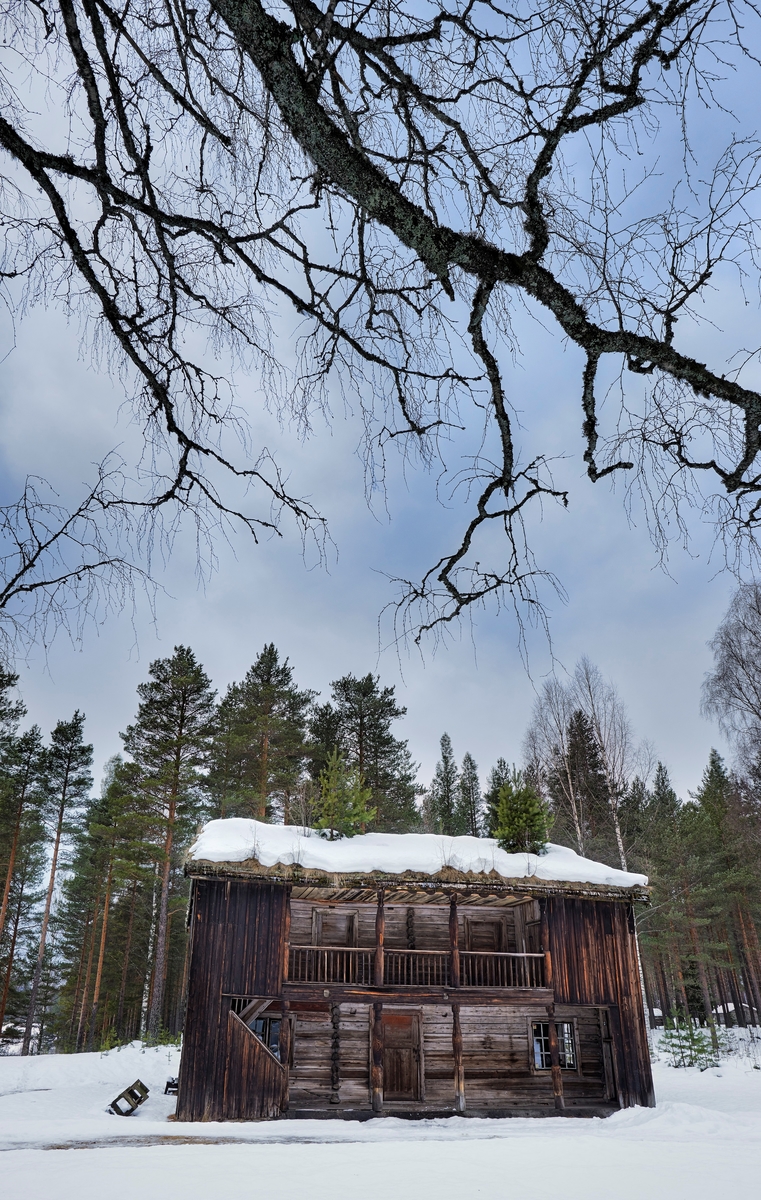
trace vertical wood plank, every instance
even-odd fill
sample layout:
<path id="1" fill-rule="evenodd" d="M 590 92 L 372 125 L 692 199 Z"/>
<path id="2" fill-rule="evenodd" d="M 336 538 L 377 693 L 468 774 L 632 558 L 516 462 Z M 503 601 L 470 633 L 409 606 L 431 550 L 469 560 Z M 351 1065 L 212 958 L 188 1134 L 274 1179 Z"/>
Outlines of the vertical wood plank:
<path id="1" fill-rule="evenodd" d="M 460 1004 L 452 1004 L 452 1011 L 453 1020 L 452 1029 L 452 1041 L 454 1065 L 455 1110 L 460 1113 L 465 1111 L 465 1096 L 463 1058 L 463 1041 L 460 1017 Z"/>
<path id="2" fill-rule="evenodd" d="M 371 1049 L 371 1081 L 372 1107 L 374 1112 L 381 1112 L 383 1107 L 383 1038 L 382 1003 L 377 1002 L 372 1005 L 373 1015 Z"/>
<path id="3" fill-rule="evenodd" d="M 451 968 L 451 987 L 460 988 L 460 964 L 459 941 L 459 929 L 457 899 L 453 894 L 450 898 L 449 923 L 450 960 Z"/>

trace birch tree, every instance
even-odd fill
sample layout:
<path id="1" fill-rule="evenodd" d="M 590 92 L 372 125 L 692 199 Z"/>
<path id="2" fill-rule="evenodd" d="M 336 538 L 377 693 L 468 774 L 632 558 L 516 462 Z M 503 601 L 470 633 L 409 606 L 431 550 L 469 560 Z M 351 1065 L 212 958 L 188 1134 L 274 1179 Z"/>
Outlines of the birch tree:
<path id="1" fill-rule="evenodd" d="M 5 58 L 0 126 L 4 278 L 17 315 L 36 302 L 55 304 L 78 321 L 96 363 L 117 376 L 142 435 L 138 463 L 106 464 L 79 506 L 28 496 L 0 512 L 5 547 L 0 605 L 9 635 L 52 612 L 64 619 L 130 587 L 133 550 L 173 531 L 182 516 L 195 523 L 203 557 L 232 525 L 257 538 L 279 532 L 286 516 L 304 537 L 325 535 L 320 511 L 287 481 L 270 446 L 256 439 L 257 402 L 277 409 L 284 424 L 306 434 L 337 390 L 360 415 L 370 487 L 382 482 L 391 449 L 466 486 L 469 500 L 436 547 L 398 582 L 397 631 L 425 636 L 487 601 L 536 614 L 553 565 L 535 560 L 534 529 L 546 505 L 572 503 L 578 483 L 556 481 L 555 442 L 508 363 L 521 350 L 515 325 L 525 310 L 565 346 L 571 387 L 562 400 L 578 427 L 565 446 L 589 484 L 641 496 L 658 553 L 688 534 L 693 508 L 713 524 L 731 565 L 756 556 L 761 493 L 758 352 L 734 319 L 735 301 L 758 308 L 757 202 L 761 180 L 757 119 L 759 10 L 744 0 L 521 1 L 508 9 L 487 0 L 367 0 L 139 0 L 124 6 L 105 0 L 4 0 L 0 7 Z M 234 364 L 255 372 L 253 411 L 235 405 Z M 302 332 L 295 370 L 280 335 L 289 313 Z"/>

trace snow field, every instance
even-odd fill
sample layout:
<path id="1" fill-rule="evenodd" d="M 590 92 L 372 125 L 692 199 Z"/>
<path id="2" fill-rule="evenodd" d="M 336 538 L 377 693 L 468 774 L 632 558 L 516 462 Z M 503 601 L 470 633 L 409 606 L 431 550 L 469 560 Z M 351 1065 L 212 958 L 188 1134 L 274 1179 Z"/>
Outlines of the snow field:
<path id="1" fill-rule="evenodd" d="M 485 1120 L 458 1118 L 412 1122 L 390 1118 L 367 1122 L 318 1121 L 182 1124 L 167 1121 L 176 1099 L 162 1095 L 166 1077 L 177 1072 L 179 1054 L 175 1048 L 142 1049 L 138 1044 L 103 1054 L 0 1059 L 0 1194 L 6 1200 L 170 1200 L 369 1200 L 580 1200 L 717 1200 L 737 1193 L 749 1197 L 761 1194 L 761 1073 L 748 1058 L 734 1057 L 717 1068 L 675 1070 L 661 1061 L 654 1065 L 659 1108 L 626 1110 L 606 1120 L 540 1119 Z M 132 1118 L 119 1118 L 105 1113 L 109 1100 L 139 1076 L 151 1089 L 150 1098 Z"/>

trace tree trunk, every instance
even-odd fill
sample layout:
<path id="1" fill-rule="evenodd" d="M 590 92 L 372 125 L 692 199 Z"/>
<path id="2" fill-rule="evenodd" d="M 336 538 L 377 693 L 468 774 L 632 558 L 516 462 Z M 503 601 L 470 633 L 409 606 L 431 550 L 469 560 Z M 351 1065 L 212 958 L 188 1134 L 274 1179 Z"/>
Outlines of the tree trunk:
<path id="1" fill-rule="evenodd" d="M 77 978 L 75 988 L 72 1005 L 68 1034 L 70 1044 L 74 1034 L 74 1025 L 80 1000 L 80 989 L 82 981 L 82 976 L 88 940 L 91 917 L 91 913 L 88 912 L 85 919 L 83 936 L 79 959 Z"/>
<path id="2" fill-rule="evenodd" d="M 14 959 L 16 943 L 22 908 L 23 907 L 24 889 L 22 884 L 15 913 L 7 967 L 5 975 L 2 997 L 0 1001 L 0 1035 L 2 1034 Z"/>
<path id="3" fill-rule="evenodd" d="M 10 854 L 3 893 L 2 901 L 0 905 L 0 941 L 4 929 L 18 846 L 26 791 L 26 781 L 22 789 L 17 809 L 14 830 L 11 845 Z"/>
<path id="4" fill-rule="evenodd" d="M 100 889 L 94 905 L 92 927 L 90 933 L 90 939 L 87 966 L 85 976 L 84 988 L 81 1001 L 78 1025 L 76 1046 L 78 1051 L 82 1049 L 85 1021 L 94 953 L 97 933 L 100 899 Z"/>
<path id="5" fill-rule="evenodd" d="M 626 872 L 628 869 L 618 814 L 617 802 L 611 797 L 609 802 L 619 856 L 622 870 Z"/>
<path id="6" fill-rule="evenodd" d="M 132 935 L 135 908 L 136 904 L 137 878 L 132 883 L 130 909 L 124 954 L 116 1021 L 117 1036 L 122 1037 L 123 1031 L 123 1017 Z"/>
<path id="7" fill-rule="evenodd" d="M 53 895 L 66 803 L 66 788 L 64 784 L 58 815 L 51 867 L 41 930 L 38 954 L 33 977 L 32 988 L 21 1053 L 23 1057 L 29 1054 L 36 1005 L 41 977 Z"/>
<path id="8" fill-rule="evenodd" d="M 690 1015 L 689 1008 L 689 1004 L 678 950 L 673 925 L 671 927 L 674 938 L 674 944 L 675 948 L 670 955 L 672 970 L 676 983 L 678 996 L 685 1019 L 689 1019 Z"/>
<path id="9" fill-rule="evenodd" d="M 738 927 L 740 934 L 743 960 L 744 960 L 746 987 L 750 1004 L 755 1011 L 755 1021 L 751 1012 L 752 1024 L 761 1024 L 761 997 L 759 993 L 758 979 L 755 968 L 754 955 L 749 940 L 742 905 L 738 903 L 737 908 Z"/>
<path id="10" fill-rule="evenodd" d="M 696 964 L 700 989 L 705 1013 L 710 1032 L 712 1047 L 716 1053 L 719 1049 L 719 1045 L 713 1012 L 707 973 L 700 951 L 697 931 L 692 921 L 692 915 L 688 905 L 688 914 L 690 918 L 690 938 L 692 943 Z"/>
<path id="11" fill-rule="evenodd" d="M 107 875 L 105 894 L 98 962 L 96 972 L 92 1007 L 89 1026 L 88 1049 L 92 1051 L 93 1047 L 103 967 L 109 916 L 113 862 L 113 846 Z"/>
<path id="12" fill-rule="evenodd" d="M 157 862 L 154 867 L 151 902 L 151 921 L 149 930 L 147 958 L 140 1009 L 140 1016 L 139 1033 L 147 1035 L 148 1025 L 148 1015 L 152 993 L 153 965 L 155 958 L 155 943 L 158 912 L 158 885 L 159 867 Z"/>

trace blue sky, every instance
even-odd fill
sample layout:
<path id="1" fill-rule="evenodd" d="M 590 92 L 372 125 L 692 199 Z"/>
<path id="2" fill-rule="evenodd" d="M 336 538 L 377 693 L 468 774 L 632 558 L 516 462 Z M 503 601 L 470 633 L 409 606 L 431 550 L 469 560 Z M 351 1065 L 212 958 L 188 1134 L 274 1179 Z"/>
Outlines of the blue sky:
<path id="1" fill-rule="evenodd" d="M 518 761 L 536 686 L 553 663 L 544 635 L 529 635 L 529 676 L 520 657 L 516 622 L 510 610 L 479 612 L 440 648 L 395 649 L 379 613 L 395 594 L 387 576 L 418 575 L 453 544 L 465 516 L 459 500 L 445 508 L 436 502 L 434 478 L 392 463 L 387 504 L 376 495 L 372 512 L 364 501 L 359 422 L 338 405 L 332 430 L 320 422 L 304 445 L 262 411 L 255 381 L 240 380 L 240 401 L 252 414 L 254 440 L 267 441 L 290 470 L 293 490 L 311 497 L 328 518 L 336 549 L 324 567 L 303 559 L 297 532 L 285 523 L 283 537 L 254 546 L 241 534 L 230 547 L 221 544 L 218 570 L 199 583 L 191 531 L 179 537 L 168 567 L 160 570 L 155 625 L 146 602 L 88 631 L 81 647 L 59 638 L 48 654 L 34 653 L 22 668 L 22 687 L 31 715 L 46 730 L 77 707 L 85 711 L 99 771 L 135 710 L 135 689 L 151 661 L 182 641 L 193 647 L 219 689 L 243 674 L 266 640 L 290 657 L 299 683 L 327 695 L 330 680 L 346 672 L 378 671 L 385 683 L 393 683 L 409 714 L 400 726 L 427 783 L 435 764 L 441 732 L 450 732 L 457 756 L 472 752 L 483 777 L 499 755 Z M 674 549 L 667 574 L 659 565 L 639 510 L 628 520 L 618 493 L 606 482 L 591 486 L 582 470 L 578 406 L 579 357 L 528 319 L 520 330 L 524 360 L 507 368 L 508 390 L 529 432 L 568 454 L 556 467 L 558 478 L 573 490 L 568 512 L 549 506 L 533 530 L 540 562 L 555 572 L 569 594 L 566 605 L 547 593 L 555 662 L 560 672 L 586 653 L 618 687 L 629 709 L 637 737 L 647 739 L 669 767 L 681 796 L 697 786 L 711 744 L 725 749 L 716 729 L 699 715 L 699 688 L 712 659 L 706 646 L 732 594 L 732 580 L 711 561 L 712 531 L 695 523 L 691 554 Z M 134 449 L 137 434 L 127 423 L 120 386 L 80 358 L 78 332 L 57 314 L 36 311 L 18 327 L 16 345 L 0 368 L 0 439 L 6 497 L 17 491 L 26 471 L 44 472 L 67 498 L 91 475 L 90 464 L 116 443 Z"/>

